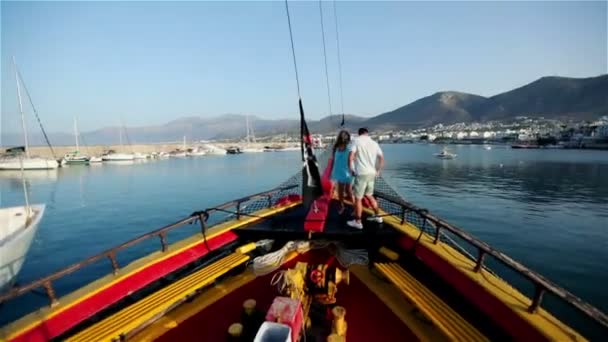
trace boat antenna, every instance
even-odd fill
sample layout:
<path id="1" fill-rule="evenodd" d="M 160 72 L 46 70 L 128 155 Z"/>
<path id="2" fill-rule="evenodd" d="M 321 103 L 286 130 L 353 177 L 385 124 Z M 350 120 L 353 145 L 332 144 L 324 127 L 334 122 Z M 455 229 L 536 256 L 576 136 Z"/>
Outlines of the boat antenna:
<path id="1" fill-rule="evenodd" d="M 338 61 L 339 83 L 340 93 L 340 100 L 342 117 L 341 124 L 342 128 L 345 124 L 345 117 L 343 96 L 342 75 L 341 55 L 340 52 L 340 43 L 338 27 L 337 11 L 336 0 L 333 0 L 334 15 L 334 19 L 336 36 L 337 55 Z"/>
<path id="2" fill-rule="evenodd" d="M 35 116 L 43 134 L 45 140 L 50 149 L 52 155 L 54 159 L 57 159 L 56 155 L 44 128 L 42 124 L 34 104 L 31 97 L 28 89 L 19 70 L 15 61 L 14 56 L 13 59 L 17 76 L 21 82 L 20 82 L 24 89 Z M 26 145 L 26 154 L 29 158 L 29 153 Z M 27 136 L 26 139 L 27 142 Z"/>
<path id="3" fill-rule="evenodd" d="M 313 151 L 312 144 L 312 138 L 306 122 L 302 101 L 296 57 L 293 36 L 292 28 L 289 11 L 288 0 L 285 0 L 286 15 L 287 17 L 289 32 L 295 75 L 298 97 L 298 101 L 300 116 L 300 128 L 301 150 L 302 160 L 305 164 L 303 175 L 303 203 L 306 205 L 312 202 L 313 199 L 323 194 L 321 186 L 321 179 L 316 158 Z"/>
<path id="4" fill-rule="evenodd" d="M 330 120 L 332 116 L 332 109 L 331 94 L 329 81 L 328 66 L 327 62 L 326 43 L 324 27 L 323 13 L 322 4 L 322 0 L 318 0 L 319 7 L 320 19 L 323 50 L 324 64 L 325 72 L 325 76 L 327 92 L 328 102 L 329 114 Z"/>

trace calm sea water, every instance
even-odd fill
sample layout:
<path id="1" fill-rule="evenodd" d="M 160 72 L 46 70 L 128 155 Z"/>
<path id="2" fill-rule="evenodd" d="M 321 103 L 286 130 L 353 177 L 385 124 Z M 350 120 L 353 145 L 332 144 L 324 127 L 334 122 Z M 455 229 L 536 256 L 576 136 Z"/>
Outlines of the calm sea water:
<path id="1" fill-rule="evenodd" d="M 451 151 L 459 155 L 455 160 L 439 160 L 432 156 L 440 148 L 432 145 L 384 145 L 387 164 L 384 178 L 406 199 L 433 212 L 459 226 L 602 309 L 608 313 L 608 294 L 603 285 L 608 283 L 608 152 L 568 150 L 515 150 L 497 147 L 487 151 L 480 146 L 450 146 Z M 19 278 L 20 284 L 28 282 L 146 232 L 182 218 L 194 211 L 276 186 L 296 171 L 301 164 L 298 153 L 285 152 L 219 156 L 194 159 L 169 159 L 124 165 L 118 164 L 67 167 L 54 172 L 27 172 L 32 202 L 47 203 L 47 210 Z M 0 206 L 21 205 L 23 201 L 20 173 L 4 173 L 0 174 Z M 85 271 L 80 271 L 56 284 L 59 293 L 65 293 L 109 271 L 108 261 L 104 260 Z M 9 304 L 0 309 L 0 322 L 4 322 L 47 302 L 41 296 L 31 295 L 24 298 L 21 304 Z M 158 241 L 153 241 L 123 258 L 131 259 L 158 247 Z M 173 237 L 173 241 L 197 230 L 196 226 Z"/>

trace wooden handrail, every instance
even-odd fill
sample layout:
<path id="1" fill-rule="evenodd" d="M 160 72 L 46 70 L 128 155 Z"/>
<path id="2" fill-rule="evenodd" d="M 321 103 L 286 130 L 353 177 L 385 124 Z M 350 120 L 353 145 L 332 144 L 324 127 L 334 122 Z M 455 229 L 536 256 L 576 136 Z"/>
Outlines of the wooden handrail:
<path id="1" fill-rule="evenodd" d="M 540 275 L 503 253 L 494 249 L 486 243 L 478 239 L 461 229 L 429 213 L 429 211 L 416 206 L 399 198 L 377 192 L 373 194 L 379 198 L 400 206 L 404 210 L 413 212 L 432 223 L 435 227 L 436 236 L 433 242 L 438 243 L 441 228 L 445 229 L 478 249 L 478 256 L 474 270 L 477 271 L 484 267 L 483 264 L 485 255 L 489 255 L 504 265 L 526 278 L 534 284 L 535 288 L 535 293 L 529 308 L 529 312 L 535 312 L 541 303 L 544 292 L 548 292 L 553 295 L 561 299 L 581 312 L 605 327 L 608 327 L 608 316 L 598 309 L 563 288 Z"/>

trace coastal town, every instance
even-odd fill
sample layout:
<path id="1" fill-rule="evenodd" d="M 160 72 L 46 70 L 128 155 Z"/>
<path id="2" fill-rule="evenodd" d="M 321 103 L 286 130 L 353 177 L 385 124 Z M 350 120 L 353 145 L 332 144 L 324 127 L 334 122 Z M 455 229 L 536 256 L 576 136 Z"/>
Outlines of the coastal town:
<path id="1" fill-rule="evenodd" d="M 532 118 L 521 116 L 509 121 L 493 121 L 481 123 L 477 122 L 469 123 L 458 123 L 449 125 L 439 124 L 430 127 L 411 130 L 387 131 L 379 131 L 373 132 L 373 137 L 381 143 L 404 143 L 425 142 L 439 144 L 507 144 L 513 147 L 532 148 L 570 148 L 593 149 L 608 149 L 608 115 L 593 121 L 564 121 L 540 118 Z M 333 139 L 333 135 L 325 135 L 322 140 L 327 142 Z"/>

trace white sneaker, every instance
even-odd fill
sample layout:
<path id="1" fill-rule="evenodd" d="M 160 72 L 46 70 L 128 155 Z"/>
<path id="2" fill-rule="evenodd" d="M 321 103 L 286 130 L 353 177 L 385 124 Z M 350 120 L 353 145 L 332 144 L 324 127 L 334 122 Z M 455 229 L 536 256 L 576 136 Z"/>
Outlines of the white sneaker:
<path id="1" fill-rule="evenodd" d="M 380 216 L 374 216 L 376 215 L 367 217 L 367 220 L 370 221 L 376 222 L 379 223 L 383 223 L 383 218 Z"/>
<path id="2" fill-rule="evenodd" d="M 347 225 L 353 228 L 359 229 L 363 229 L 363 227 L 362 223 L 356 220 L 351 220 L 347 222 Z"/>

